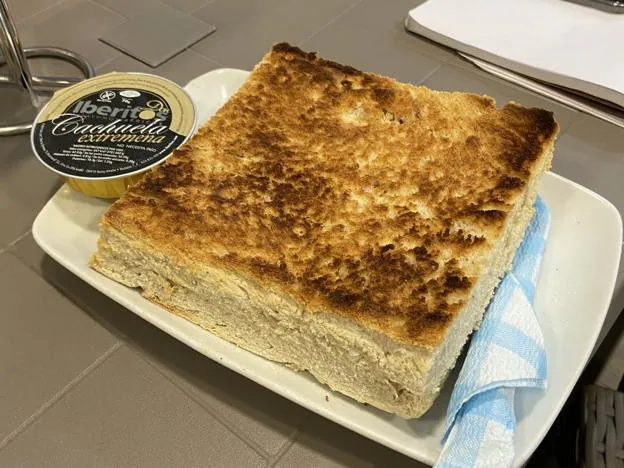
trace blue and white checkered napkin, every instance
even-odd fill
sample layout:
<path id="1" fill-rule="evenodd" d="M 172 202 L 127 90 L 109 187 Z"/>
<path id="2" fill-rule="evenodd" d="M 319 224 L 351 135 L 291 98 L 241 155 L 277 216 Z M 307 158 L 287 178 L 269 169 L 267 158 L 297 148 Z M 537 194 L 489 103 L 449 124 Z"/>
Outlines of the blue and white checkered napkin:
<path id="1" fill-rule="evenodd" d="M 541 329 L 533 310 L 535 287 L 550 223 L 549 209 L 539 196 L 535 203 L 535 213 L 522 242 L 514 258 L 512 269 L 502 280 L 486 312 L 480 328 L 473 336 L 465 361 L 453 391 L 448 410 L 442 451 L 435 467 L 443 468 L 474 467 L 511 467 L 514 457 L 514 431 L 515 427 L 514 394 L 517 387 L 545 388 L 547 371 L 546 356 Z"/>

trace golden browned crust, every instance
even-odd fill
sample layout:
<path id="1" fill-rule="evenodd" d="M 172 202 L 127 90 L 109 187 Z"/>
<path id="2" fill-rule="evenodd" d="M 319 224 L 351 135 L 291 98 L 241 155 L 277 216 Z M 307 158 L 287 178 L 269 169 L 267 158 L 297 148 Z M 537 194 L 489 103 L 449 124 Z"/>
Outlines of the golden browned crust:
<path id="1" fill-rule="evenodd" d="M 239 272 L 302 302 L 310 312 L 331 311 L 350 317 L 401 342 L 429 346 L 439 345 L 454 315 L 463 307 L 481 270 L 484 256 L 499 238 L 508 214 L 519 198 L 545 147 L 550 145 L 559 129 L 550 112 L 510 104 L 498 109 L 492 99 L 472 94 L 437 92 L 327 61 L 285 44 L 277 44 L 252 73 L 243 86 L 187 145 L 135 186 L 105 214 L 102 222 L 144 241 L 196 269 L 211 264 Z"/>

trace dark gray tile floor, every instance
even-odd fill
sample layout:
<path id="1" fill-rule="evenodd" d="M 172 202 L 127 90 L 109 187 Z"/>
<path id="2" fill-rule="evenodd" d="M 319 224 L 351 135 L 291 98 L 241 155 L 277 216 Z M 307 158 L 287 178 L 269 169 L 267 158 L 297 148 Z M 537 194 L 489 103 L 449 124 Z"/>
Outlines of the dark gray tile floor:
<path id="1" fill-rule="evenodd" d="M 26 136 L 0 139 L 0 384 L 0 466 L 164 466 L 396 467 L 420 465 L 319 417 L 208 360 L 138 318 L 88 286 L 42 253 L 29 232 L 34 217 L 62 182 L 35 161 Z M 200 74 L 219 67 L 251 68 L 275 41 L 287 41 L 345 63 L 437 89 L 466 90 L 493 95 L 500 104 L 509 100 L 552 109 L 563 127 L 553 169 L 603 195 L 624 210 L 624 131 L 583 115 L 488 76 L 454 57 L 452 53 L 403 31 L 403 20 L 408 10 L 421 0 L 267 0 L 260 2 L 253 0 L 8 0 L 25 45 L 53 45 L 70 48 L 85 55 L 101 74 L 110 71 L 140 71 L 158 74 L 182 84 Z M 219 28 L 216 32 L 154 69 L 97 40 L 119 25 L 149 12 L 156 5 L 166 5 Z M 0 122 L 23 116 L 24 100 L 9 90 L 0 89 Z M 69 66 L 40 60 L 35 67 L 37 73 L 62 75 L 73 72 Z M 609 325 L 624 306 L 624 278 L 620 275 L 608 321 Z"/>
<path id="2" fill-rule="evenodd" d="M 114 47 L 129 56 L 151 67 L 156 68 L 215 31 L 215 27 L 188 14 L 166 5 L 156 4 L 146 13 L 132 18 L 109 30 L 100 37 L 102 41 Z"/>
<path id="3" fill-rule="evenodd" d="M 217 27 L 217 31 L 211 36 L 193 46 L 194 50 L 227 66 L 245 69 L 251 69 L 269 49 L 273 43 L 285 41 L 297 45 L 319 32 L 338 17 L 345 14 L 358 3 L 358 0 L 317 0 L 312 2 L 307 0 L 275 0 L 264 2 L 253 0 L 221 1 L 217 0 L 194 12 L 194 16 Z"/>

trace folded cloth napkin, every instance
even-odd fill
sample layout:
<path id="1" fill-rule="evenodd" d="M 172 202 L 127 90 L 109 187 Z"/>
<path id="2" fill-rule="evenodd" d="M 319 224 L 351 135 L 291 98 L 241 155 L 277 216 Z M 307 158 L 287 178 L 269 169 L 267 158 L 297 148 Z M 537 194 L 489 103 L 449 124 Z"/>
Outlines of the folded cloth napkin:
<path id="1" fill-rule="evenodd" d="M 442 450 L 435 467 L 445 468 L 470 467 L 507 467 L 512 465 L 514 457 L 514 432 L 515 426 L 514 401 L 515 389 L 519 387 L 545 388 L 547 369 L 543 336 L 532 306 L 535 292 L 535 286 L 544 250 L 550 222 L 549 209 L 539 196 L 535 203 L 535 212 L 522 242 L 515 255 L 511 271 L 505 275 L 486 311 L 480 329 L 473 335 L 467 355 L 452 394 L 448 410 Z"/>

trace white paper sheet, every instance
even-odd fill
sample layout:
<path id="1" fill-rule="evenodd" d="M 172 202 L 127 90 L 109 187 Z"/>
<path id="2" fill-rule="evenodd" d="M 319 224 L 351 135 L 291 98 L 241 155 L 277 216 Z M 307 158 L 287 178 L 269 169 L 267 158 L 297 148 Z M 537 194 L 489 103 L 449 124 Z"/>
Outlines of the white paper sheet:
<path id="1" fill-rule="evenodd" d="M 561 0 L 430 0 L 410 11 L 407 27 L 416 32 L 458 50 L 463 51 L 523 74 L 571 88 L 608 100 L 624 107 L 624 15 L 610 13 Z"/>

